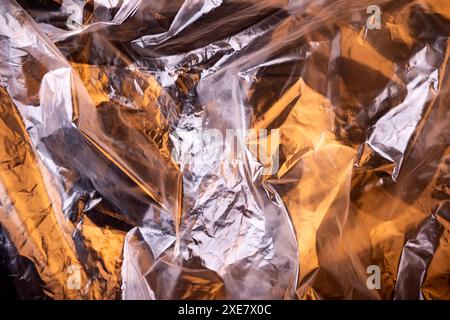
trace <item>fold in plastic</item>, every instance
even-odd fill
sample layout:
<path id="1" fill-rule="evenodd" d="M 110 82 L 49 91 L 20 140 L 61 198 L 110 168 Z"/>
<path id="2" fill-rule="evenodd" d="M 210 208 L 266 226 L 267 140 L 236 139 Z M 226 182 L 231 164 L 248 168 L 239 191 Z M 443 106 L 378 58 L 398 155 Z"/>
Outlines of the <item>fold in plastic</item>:
<path id="1" fill-rule="evenodd" d="M 16 1 L 0 0 L 0 298 L 34 299 L 450 299 L 450 71 L 450 6 L 446 0 L 291 0 L 174 0 L 92 0 Z M 205 129 L 236 132 L 245 140 L 250 129 L 278 132 L 279 166 L 267 175 L 262 159 L 244 144 L 232 162 L 206 158 L 201 148 L 192 148 L 192 134 Z M 366 10 L 374 5 L 380 12 Z"/>

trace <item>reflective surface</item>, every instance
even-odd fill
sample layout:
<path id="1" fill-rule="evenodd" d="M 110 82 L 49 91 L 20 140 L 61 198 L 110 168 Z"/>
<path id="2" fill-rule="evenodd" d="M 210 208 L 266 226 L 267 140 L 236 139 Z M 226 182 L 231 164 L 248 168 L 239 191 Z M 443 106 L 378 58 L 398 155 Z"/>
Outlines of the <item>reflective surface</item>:
<path id="1" fill-rule="evenodd" d="M 34 299 L 450 299 L 450 192 L 449 59 L 450 5 L 444 0 L 362 0 L 234 1 L 218 0 L 24 1 L 0 0 L 0 298 Z M 207 157 L 186 137 L 203 129 L 234 130 L 242 144 L 247 129 L 279 130 L 279 168 L 270 174 L 263 174 L 264 162 L 244 144 L 233 161 L 218 161 Z M 377 19 L 367 9 L 371 4 L 380 7 L 380 28 L 372 28 Z M 380 271 L 380 288 L 372 287 L 371 266 Z M 175 160 L 174 150 L 181 151 Z"/>

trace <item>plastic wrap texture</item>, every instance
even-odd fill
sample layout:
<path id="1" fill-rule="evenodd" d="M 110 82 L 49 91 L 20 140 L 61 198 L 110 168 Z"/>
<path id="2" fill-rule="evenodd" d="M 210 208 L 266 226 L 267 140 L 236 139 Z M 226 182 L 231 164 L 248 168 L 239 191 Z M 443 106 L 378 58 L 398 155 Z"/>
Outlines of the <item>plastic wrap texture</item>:
<path id="1" fill-rule="evenodd" d="M 447 0 L 266 0 L 93 0 L 24 1 L 0 0 L 0 297 L 27 299 L 450 299 L 450 82 L 449 59 L 450 5 Z M 196 134 L 208 130 L 234 133 L 237 145 L 234 161 L 212 158 L 204 150 L 216 144 Z M 248 146 L 251 129 L 269 134 L 278 152 L 277 166 L 267 172 L 265 161 Z M 369 28 L 368 6 L 378 6 L 381 19 L 379 28 Z M 368 285 L 371 267 L 379 268 L 381 285 L 375 288 Z"/>

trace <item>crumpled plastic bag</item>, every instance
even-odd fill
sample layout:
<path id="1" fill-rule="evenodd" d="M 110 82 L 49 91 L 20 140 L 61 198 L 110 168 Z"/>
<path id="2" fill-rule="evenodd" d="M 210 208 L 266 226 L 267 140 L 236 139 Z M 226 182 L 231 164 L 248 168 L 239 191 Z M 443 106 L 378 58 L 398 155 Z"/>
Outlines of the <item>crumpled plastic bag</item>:
<path id="1" fill-rule="evenodd" d="M 30 299 L 450 299 L 450 125 L 449 58 L 450 6 L 445 0 L 268 0 L 110 0 L 79 0 L 0 1 L 0 297 Z M 208 129 L 224 133 L 233 131 L 238 145 L 232 161 L 210 158 L 203 150 L 217 145 L 199 134 Z M 274 135 L 278 164 L 267 172 L 265 160 L 249 146 L 270 140 Z M 264 139 L 249 141 L 249 129 L 270 132 Z"/>

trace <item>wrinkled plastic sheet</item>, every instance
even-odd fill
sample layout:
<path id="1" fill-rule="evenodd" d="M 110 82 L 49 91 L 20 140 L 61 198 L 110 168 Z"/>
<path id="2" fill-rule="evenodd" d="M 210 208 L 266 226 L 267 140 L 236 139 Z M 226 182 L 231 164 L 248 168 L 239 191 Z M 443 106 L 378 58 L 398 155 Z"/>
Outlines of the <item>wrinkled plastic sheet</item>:
<path id="1" fill-rule="evenodd" d="M 335 0 L 262 1 L 236 0 L 149 0 L 82 0 L 26 1 L 0 0 L 0 297 L 28 299 L 450 299 L 450 193 L 449 58 L 450 4 L 445 0 Z M 203 129 L 234 130 L 245 143 L 247 129 L 278 130 L 279 167 L 267 173 L 261 160 L 244 142 L 235 162 L 210 159 L 200 151 L 208 141 L 189 140 L 189 134 Z M 381 28 L 368 28 L 369 5 L 380 7 Z M 370 265 L 379 268 L 382 286 L 375 288 L 368 285 Z M 174 150 L 181 156 L 174 160 Z"/>

